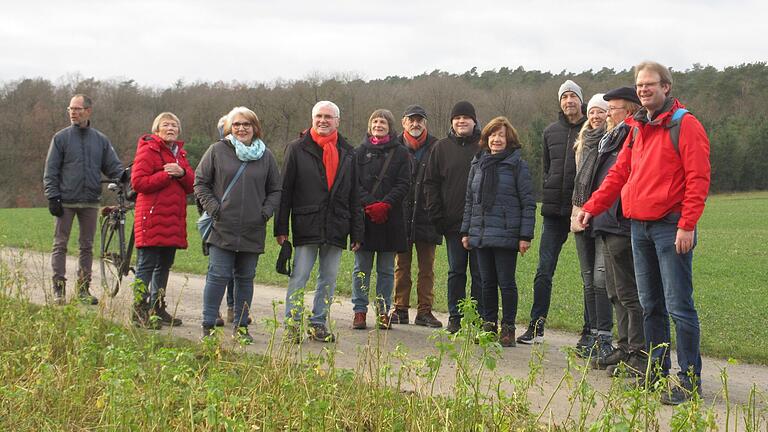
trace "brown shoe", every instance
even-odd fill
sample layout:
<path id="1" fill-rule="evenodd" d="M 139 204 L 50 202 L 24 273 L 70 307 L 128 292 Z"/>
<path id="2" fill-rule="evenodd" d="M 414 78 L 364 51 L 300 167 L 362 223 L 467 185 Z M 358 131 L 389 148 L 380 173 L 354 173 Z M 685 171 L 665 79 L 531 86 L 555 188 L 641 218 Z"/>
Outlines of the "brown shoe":
<path id="1" fill-rule="evenodd" d="M 390 321 L 390 316 L 387 314 L 380 314 L 377 318 L 377 328 L 382 330 L 386 330 L 390 329 L 391 326 Z"/>
<path id="2" fill-rule="evenodd" d="M 499 341 L 502 347 L 516 347 L 515 332 L 515 327 L 509 324 L 502 323 Z"/>
<path id="3" fill-rule="evenodd" d="M 409 324 L 409 315 L 408 310 L 404 309 L 394 309 L 390 317 L 390 324 Z"/>
<path id="4" fill-rule="evenodd" d="M 426 311 L 428 312 L 418 313 L 416 316 L 414 322 L 415 325 L 423 326 L 433 328 L 440 328 L 443 326 L 442 322 L 437 319 L 432 313 L 431 311 Z"/>
<path id="5" fill-rule="evenodd" d="M 354 315 L 352 327 L 354 329 L 366 329 L 366 313 L 364 312 L 355 312 Z"/>

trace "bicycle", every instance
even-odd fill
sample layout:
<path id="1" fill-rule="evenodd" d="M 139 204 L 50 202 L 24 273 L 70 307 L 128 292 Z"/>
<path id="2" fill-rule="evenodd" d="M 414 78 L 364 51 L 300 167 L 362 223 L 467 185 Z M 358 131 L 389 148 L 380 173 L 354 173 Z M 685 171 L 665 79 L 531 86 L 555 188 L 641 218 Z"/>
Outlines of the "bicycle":
<path id="1" fill-rule="evenodd" d="M 134 231 L 132 226 L 128 243 L 125 240 L 125 232 L 126 214 L 130 209 L 129 204 L 131 200 L 125 184 L 119 179 L 108 179 L 101 182 L 108 184 L 108 189 L 116 193 L 117 197 L 117 205 L 102 207 L 100 222 L 100 271 L 102 288 L 110 297 L 114 297 L 119 291 L 122 278 L 135 270 L 131 265 L 131 258 L 134 246 Z M 127 174 L 129 179 L 131 174 Z"/>

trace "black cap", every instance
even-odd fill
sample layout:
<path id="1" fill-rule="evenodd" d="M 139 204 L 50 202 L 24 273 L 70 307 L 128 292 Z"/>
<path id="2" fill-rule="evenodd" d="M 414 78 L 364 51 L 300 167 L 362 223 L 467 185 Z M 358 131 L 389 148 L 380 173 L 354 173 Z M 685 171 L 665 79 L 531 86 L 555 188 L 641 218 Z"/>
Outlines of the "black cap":
<path id="1" fill-rule="evenodd" d="M 638 97 L 636 92 L 635 87 L 626 86 L 624 87 L 620 87 L 609 91 L 604 94 L 603 99 L 607 101 L 618 99 L 623 99 L 634 103 L 638 105 L 642 105 Z"/>
<path id="2" fill-rule="evenodd" d="M 415 105 L 409 105 L 405 110 L 403 114 L 403 117 L 417 116 L 421 116 L 421 117 L 426 119 L 427 117 L 427 113 L 421 106 L 413 104 Z"/>
<path id="3" fill-rule="evenodd" d="M 464 115 L 472 118 L 475 123 L 477 123 L 477 120 L 474 106 L 470 102 L 466 101 L 461 101 L 455 104 L 451 112 L 451 120 L 457 116 Z"/>

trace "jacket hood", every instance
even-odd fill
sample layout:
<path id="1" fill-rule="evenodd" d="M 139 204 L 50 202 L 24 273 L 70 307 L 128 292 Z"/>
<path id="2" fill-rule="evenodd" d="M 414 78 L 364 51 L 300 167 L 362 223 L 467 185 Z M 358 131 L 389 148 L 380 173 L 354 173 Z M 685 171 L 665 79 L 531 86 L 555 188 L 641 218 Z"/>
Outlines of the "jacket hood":
<path id="1" fill-rule="evenodd" d="M 626 120 L 626 123 L 632 126 L 638 126 L 642 124 L 649 124 L 656 125 L 666 123 L 675 110 L 686 107 L 676 98 L 668 97 L 659 112 L 653 120 L 648 121 L 648 112 L 647 108 L 643 107 L 639 110 L 630 118 Z"/>

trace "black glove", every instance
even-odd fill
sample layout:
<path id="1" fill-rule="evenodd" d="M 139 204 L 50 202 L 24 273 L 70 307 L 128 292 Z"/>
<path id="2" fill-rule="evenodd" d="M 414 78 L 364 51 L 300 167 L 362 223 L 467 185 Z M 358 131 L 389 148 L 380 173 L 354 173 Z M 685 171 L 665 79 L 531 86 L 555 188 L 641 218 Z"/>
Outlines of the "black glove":
<path id="1" fill-rule="evenodd" d="M 62 203 L 60 197 L 49 198 L 49 210 L 50 214 L 56 217 L 61 217 L 64 213 Z"/>

